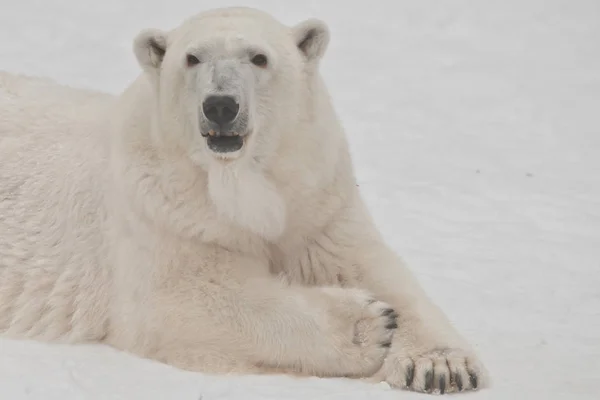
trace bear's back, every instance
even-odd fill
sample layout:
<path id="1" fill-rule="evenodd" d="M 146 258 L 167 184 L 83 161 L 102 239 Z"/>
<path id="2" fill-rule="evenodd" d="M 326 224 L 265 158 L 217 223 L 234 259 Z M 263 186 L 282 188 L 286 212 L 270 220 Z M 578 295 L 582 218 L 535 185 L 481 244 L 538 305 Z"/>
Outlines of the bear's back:
<path id="1" fill-rule="evenodd" d="M 30 336 L 42 335 L 61 336 L 72 321 L 76 292 L 94 277 L 103 274 L 100 259 L 104 244 L 101 228 L 105 219 L 104 204 L 104 181 L 107 171 L 107 136 L 103 125 L 104 111 L 113 103 L 113 96 L 62 86 L 45 79 L 32 78 L 0 72 L 0 332 L 21 333 L 28 331 Z M 43 314 L 50 309 L 54 310 L 51 316 Z M 19 309 L 18 315 L 10 311 Z"/>

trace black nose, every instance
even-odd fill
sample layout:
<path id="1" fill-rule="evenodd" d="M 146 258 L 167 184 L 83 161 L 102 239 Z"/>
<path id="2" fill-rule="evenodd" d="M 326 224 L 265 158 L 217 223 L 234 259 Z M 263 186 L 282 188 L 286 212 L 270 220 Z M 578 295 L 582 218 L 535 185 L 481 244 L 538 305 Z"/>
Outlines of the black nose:
<path id="1" fill-rule="evenodd" d="M 203 103 L 203 110 L 204 114 L 208 120 L 221 126 L 231 122 L 235 119 L 239 111 L 239 105 L 232 96 L 224 96 L 214 95 L 206 98 Z"/>

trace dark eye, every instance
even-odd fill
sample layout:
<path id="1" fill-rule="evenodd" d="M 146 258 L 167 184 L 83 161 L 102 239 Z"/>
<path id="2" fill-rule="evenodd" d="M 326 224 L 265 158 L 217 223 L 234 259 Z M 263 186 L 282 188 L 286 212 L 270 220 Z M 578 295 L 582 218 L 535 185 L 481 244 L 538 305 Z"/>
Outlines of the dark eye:
<path id="1" fill-rule="evenodd" d="M 200 63 L 200 62 L 199 58 L 191 54 L 188 54 L 186 57 L 187 66 L 191 67 L 196 65 Z"/>
<path id="2" fill-rule="evenodd" d="M 255 65 L 260 67 L 264 67 L 267 65 L 268 61 L 267 57 L 263 54 L 258 54 L 254 56 L 253 56 L 251 60 L 251 62 Z"/>

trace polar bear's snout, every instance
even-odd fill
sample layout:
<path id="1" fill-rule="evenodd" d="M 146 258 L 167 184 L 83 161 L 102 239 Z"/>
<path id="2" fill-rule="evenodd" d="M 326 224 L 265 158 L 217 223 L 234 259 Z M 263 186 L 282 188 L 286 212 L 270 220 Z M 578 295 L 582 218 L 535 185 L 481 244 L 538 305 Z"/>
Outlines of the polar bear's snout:
<path id="1" fill-rule="evenodd" d="M 206 68 L 198 69 L 197 85 L 200 102 L 199 111 L 200 133 L 206 139 L 208 148 L 214 153 L 232 153 L 241 150 L 250 131 L 250 111 L 248 99 L 252 97 L 249 92 L 253 86 L 248 78 L 250 74 L 243 69 L 249 69 L 237 60 L 228 58 L 206 63 Z"/>
<path id="2" fill-rule="evenodd" d="M 240 150 L 244 145 L 244 138 L 248 133 L 246 113 L 241 109 L 240 104 L 234 96 L 217 94 L 211 94 L 206 97 L 202 103 L 200 130 L 200 134 L 205 137 L 208 148 L 216 153 L 230 153 Z"/>
<path id="3" fill-rule="evenodd" d="M 202 114 L 205 121 L 201 130 L 201 135 L 206 138 L 209 149 L 218 153 L 225 153 L 234 152 L 240 150 L 243 146 L 247 128 L 243 118 L 238 118 L 240 115 L 240 105 L 236 98 L 230 95 L 223 95 L 211 94 L 206 97 L 202 103 Z"/>

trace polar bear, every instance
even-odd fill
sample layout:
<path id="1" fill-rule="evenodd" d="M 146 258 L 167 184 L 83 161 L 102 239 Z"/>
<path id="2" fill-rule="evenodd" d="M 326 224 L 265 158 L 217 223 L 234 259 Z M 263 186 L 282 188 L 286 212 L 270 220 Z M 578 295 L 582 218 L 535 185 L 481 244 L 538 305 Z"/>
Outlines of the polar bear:
<path id="1" fill-rule="evenodd" d="M 358 191 L 346 138 L 318 69 L 329 42 L 329 29 L 323 21 L 310 19 L 288 27 L 262 11 L 248 8 L 221 8 L 194 15 L 172 31 L 144 30 L 135 38 L 133 48 L 142 72 L 120 96 L 61 86 L 50 81 L 4 73 L 0 77 L 0 329 L 3 337 L 70 343 L 97 342 L 184 369 L 209 373 L 279 373 L 385 381 L 397 388 L 440 393 L 484 388 L 490 381 L 478 357 L 441 311 L 428 298 L 403 262 L 385 243 L 372 220 Z"/>

